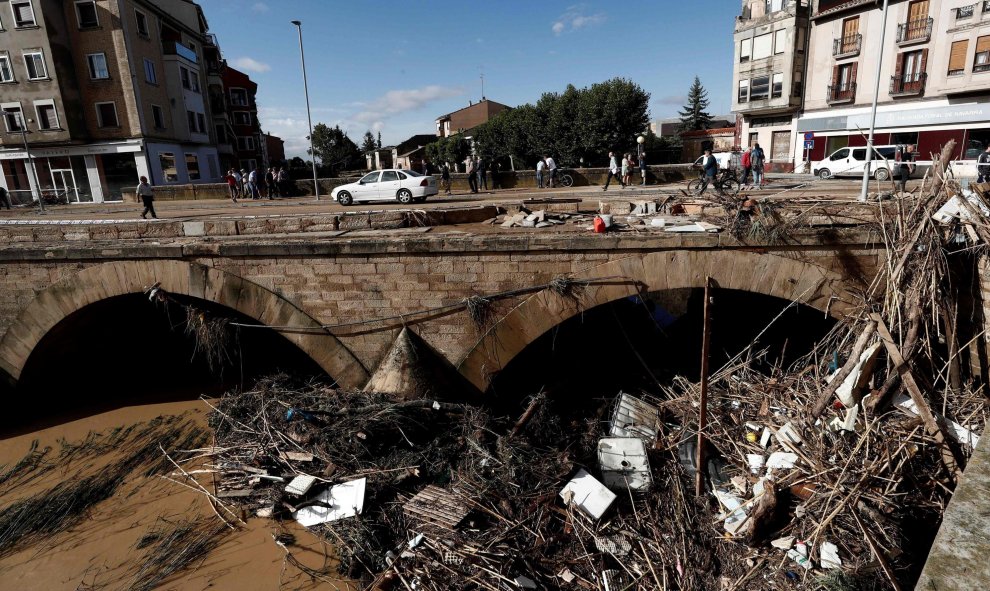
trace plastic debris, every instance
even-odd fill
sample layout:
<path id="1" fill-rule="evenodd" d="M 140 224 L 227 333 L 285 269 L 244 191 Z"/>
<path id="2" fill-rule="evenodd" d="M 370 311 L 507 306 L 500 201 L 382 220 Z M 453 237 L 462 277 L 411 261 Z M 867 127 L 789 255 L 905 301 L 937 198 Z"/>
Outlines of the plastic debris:
<path id="1" fill-rule="evenodd" d="M 766 461 L 766 467 L 769 469 L 790 469 L 795 466 L 799 459 L 798 454 L 787 452 L 773 452 Z"/>
<path id="2" fill-rule="evenodd" d="M 823 542 L 820 547 L 820 563 L 823 569 L 834 569 L 841 568 L 842 562 L 838 554 L 838 547 L 834 544 L 830 542 Z"/>
<path id="3" fill-rule="evenodd" d="M 333 486 L 322 493 L 314 499 L 320 504 L 301 508 L 292 515 L 298 523 L 306 527 L 312 526 L 358 515 L 363 511 L 366 482 L 366 477 Z"/>
<path id="4" fill-rule="evenodd" d="M 561 491 L 559 495 L 567 505 L 575 505 L 588 516 L 595 520 L 600 519 L 616 499 L 616 495 L 584 469 L 580 469 Z"/>
<path id="5" fill-rule="evenodd" d="M 648 489 L 653 482 L 645 446 L 642 439 L 634 437 L 614 437 L 600 439 L 598 446 L 598 459 L 600 464 L 605 485 L 612 489 L 621 488 L 627 488 L 640 491 Z"/>
<path id="6" fill-rule="evenodd" d="M 302 474 L 296 476 L 286 485 L 285 490 L 286 493 L 299 496 L 306 494 L 316 481 L 316 477 L 314 476 Z"/>

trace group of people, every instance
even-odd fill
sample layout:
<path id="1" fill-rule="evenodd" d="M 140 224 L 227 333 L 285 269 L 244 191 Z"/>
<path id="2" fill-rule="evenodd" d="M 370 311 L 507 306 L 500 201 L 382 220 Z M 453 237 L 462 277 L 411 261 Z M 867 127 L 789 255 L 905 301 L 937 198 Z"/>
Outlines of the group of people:
<path id="1" fill-rule="evenodd" d="M 609 161 L 608 172 L 605 185 L 603 187 L 603 191 L 607 191 L 611 181 L 614 178 L 618 179 L 623 189 L 631 184 L 632 173 L 637 164 L 630 153 L 623 154 L 621 158 L 621 165 L 617 159 L 614 152 L 609 152 Z M 641 185 L 646 185 L 646 153 L 640 153 L 638 165 L 640 169 L 642 180 Z"/>
<path id="2" fill-rule="evenodd" d="M 239 171 L 231 168 L 224 177 L 227 184 L 232 202 L 237 203 L 237 198 L 261 199 L 263 191 L 269 199 L 287 195 L 286 184 L 288 180 L 288 175 L 284 167 L 269 167 L 262 176 L 259 168 L 248 172 L 243 169 Z"/>
<path id="3" fill-rule="evenodd" d="M 558 167 L 555 161 L 551 156 L 546 155 L 537 160 L 536 171 L 537 188 L 553 188 L 557 179 L 558 171 Z"/>
<path id="4" fill-rule="evenodd" d="M 481 190 L 489 191 L 489 186 L 488 182 L 489 176 L 489 172 L 491 173 L 492 189 L 499 189 L 498 174 L 499 164 L 494 161 L 489 162 L 482 157 L 476 156 L 468 156 L 464 163 L 468 178 L 469 185 L 472 193 L 477 193 Z M 449 170 L 445 164 L 441 176 L 441 183 L 446 177 L 446 182 L 447 194 L 450 194 L 450 175 Z"/>
<path id="5" fill-rule="evenodd" d="M 764 183 L 765 152 L 758 143 L 754 143 L 751 147 L 744 151 L 740 158 L 741 176 L 738 180 L 740 184 L 747 188 L 751 187 L 762 188 Z M 711 149 L 705 149 L 701 164 L 702 174 L 702 184 L 700 188 L 701 194 L 707 189 L 708 185 L 713 183 L 719 172 L 719 164 Z M 754 182 L 750 185 L 750 173 Z"/>

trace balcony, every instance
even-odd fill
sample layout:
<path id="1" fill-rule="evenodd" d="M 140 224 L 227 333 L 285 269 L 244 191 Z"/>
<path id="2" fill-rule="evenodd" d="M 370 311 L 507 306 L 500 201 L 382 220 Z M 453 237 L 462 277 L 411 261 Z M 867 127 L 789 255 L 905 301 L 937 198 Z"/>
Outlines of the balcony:
<path id="1" fill-rule="evenodd" d="M 891 76 L 890 93 L 891 96 L 915 96 L 923 94 L 927 78 L 927 73 L 911 73 L 898 76 Z"/>
<path id="2" fill-rule="evenodd" d="M 830 104 L 840 104 L 855 102 L 856 90 L 857 86 L 855 82 L 832 85 L 828 87 L 826 100 Z"/>
<path id="3" fill-rule="evenodd" d="M 163 52 L 167 55 L 175 55 L 184 59 L 193 64 L 198 64 L 198 58 L 195 51 L 175 41 L 163 41 Z"/>
<path id="4" fill-rule="evenodd" d="M 898 25 L 896 41 L 898 45 L 905 45 L 928 42 L 930 40 L 933 26 L 933 18 L 930 17 L 922 19 L 918 19 Z"/>
<path id="5" fill-rule="evenodd" d="M 836 59 L 840 59 L 857 56 L 861 52 L 862 34 L 858 34 L 834 39 L 833 46 L 833 55 Z"/>

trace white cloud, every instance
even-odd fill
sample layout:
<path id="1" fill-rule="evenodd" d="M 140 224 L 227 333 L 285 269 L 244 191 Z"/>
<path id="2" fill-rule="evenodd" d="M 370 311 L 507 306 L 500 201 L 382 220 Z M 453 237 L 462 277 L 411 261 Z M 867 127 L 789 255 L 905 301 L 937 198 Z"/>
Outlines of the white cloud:
<path id="1" fill-rule="evenodd" d="M 267 72 L 271 70 L 271 66 L 265 63 L 261 62 L 249 57 L 242 57 L 233 60 L 234 67 L 240 70 L 248 72 L 261 73 Z"/>
<path id="2" fill-rule="evenodd" d="M 399 90 L 392 90 L 366 105 L 363 110 L 354 115 L 353 119 L 358 122 L 382 124 L 385 119 L 402 113 L 419 109 L 434 101 L 461 95 L 464 93 L 463 89 L 436 85 L 430 85 L 419 89 Z"/>
<path id="3" fill-rule="evenodd" d="M 586 14 L 588 8 L 588 4 L 580 4 L 571 6 L 559 17 L 552 24 L 551 29 L 554 35 L 558 36 L 568 31 L 574 31 L 602 24 L 607 20 L 606 14 L 602 12 L 591 14 Z"/>
<path id="4" fill-rule="evenodd" d="M 254 12 L 261 13 L 265 13 L 270 10 L 269 6 L 263 2 L 257 2 L 253 4 L 252 9 Z"/>

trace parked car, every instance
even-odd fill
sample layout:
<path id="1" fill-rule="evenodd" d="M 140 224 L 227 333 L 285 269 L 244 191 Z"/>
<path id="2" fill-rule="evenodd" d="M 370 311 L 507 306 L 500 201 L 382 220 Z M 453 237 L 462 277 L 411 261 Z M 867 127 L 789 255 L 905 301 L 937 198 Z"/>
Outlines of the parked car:
<path id="1" fill-rule="evenodd" d="M 719 169 L 726 169 L 731 168 L 735 169 L 740 167 L 742 152 L 733 151 L 731 152 L 713 152 L 713 155 L 718 163 Z M 694 169 L 699 170 L 701 169 L 704 156 L 702 155 L 697 158 L 692 165 Z"/>
<path id="2" fill-rule="evenodd" d="M 862 176 L 865 169 L 867 152 L 865 147 L 846 147 L 837 150 L 822 160 L 812 162 L 812 173 L 823 180 L 835 177 L 848 176 Z M 894 145 L 874 146 L 874 156 L 871 163 L 872 177 L 878 180 L 884 181 L 896 175 L 891 172 L 897 168 L 896 154 L 899 146 Z M 918 170 L 918 163 L 913 162 L 908 166 L 912 175 Z"/>
<path id="3" fill-rule="evenodd" d="M 425 201 L 427 197 L 438 194 L 438 185 L 436 179 L 411 170 L 399 169 L 386 169 L 368 173 L 356 182 L 337 187 L 331 192 L 332 199 L 345 206 L 358 202 L 379 201 L 397 201 L 404 204 Z"/>

